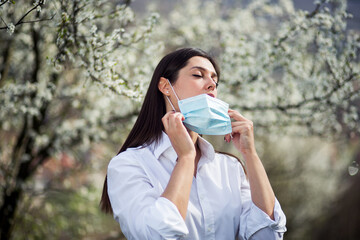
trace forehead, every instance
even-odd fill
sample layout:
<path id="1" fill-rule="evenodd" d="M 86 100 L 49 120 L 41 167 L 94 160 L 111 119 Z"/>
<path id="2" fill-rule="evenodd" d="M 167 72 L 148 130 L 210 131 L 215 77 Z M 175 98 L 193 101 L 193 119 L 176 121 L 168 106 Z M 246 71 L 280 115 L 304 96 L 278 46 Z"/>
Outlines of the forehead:
<path id="1" fill-rule="evenodd" d="M 189 70 L 196 69 L 194 70 L 198 69 L 193 67 L 200 67 L 207 71 L 212 73 L 216 73 L 215 69 L 211 62 L 206 58 L 198 56 L 196 56 L 191 58 L 190 58 L 187 65 L 184 68 L 184 69 Z"/>

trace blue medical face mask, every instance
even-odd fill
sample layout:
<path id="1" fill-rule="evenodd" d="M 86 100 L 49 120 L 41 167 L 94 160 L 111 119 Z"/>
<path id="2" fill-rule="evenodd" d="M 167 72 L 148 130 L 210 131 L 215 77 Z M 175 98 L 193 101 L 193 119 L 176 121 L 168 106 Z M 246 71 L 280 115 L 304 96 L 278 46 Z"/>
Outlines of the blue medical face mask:
<path id="1" fill-rule="evenodd" d="M 232 132 L 231 122 L 230 118 L 228 114 L 228 109 L 229 105 L 221 100 L 217 99 L 206 94 L 203 94 L 181 100 L 180 101 L 170 82 L 169 83 L 178 101 L 178 105 L 182 114 L 183 114 L 185 118 L 184 123 L 187 128 L 191 130 L 200 134 L 211 135 L 224 135 Z M 174 111 L 176 111 L 169 98 L 167 98 Z"/>

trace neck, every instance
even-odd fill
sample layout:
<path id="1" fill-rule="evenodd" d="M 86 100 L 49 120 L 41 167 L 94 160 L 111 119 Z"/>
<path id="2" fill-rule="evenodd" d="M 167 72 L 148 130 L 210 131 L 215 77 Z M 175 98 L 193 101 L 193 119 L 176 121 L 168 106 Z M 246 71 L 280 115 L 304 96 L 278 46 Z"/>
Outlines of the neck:
<path id="1" fill-rule="evenodd" d="M 198 133 L 194 132 L 190 130 L 188 130 L 188 132 L 194 144 L 196 144 L 198 139 Z"/>
<path id="2" fill-rule="evenodd" d="M 198 145 L 198 133 L 194 132 L 190 130 L 188 130 L 188 132 L 195 146 L 196 151 L 196 155 L 194 164 L 195 164 L 194 172 L 194 176 L 196 179 L 197 169 L 198 163 L 201 157 L 201 151 Z"/>

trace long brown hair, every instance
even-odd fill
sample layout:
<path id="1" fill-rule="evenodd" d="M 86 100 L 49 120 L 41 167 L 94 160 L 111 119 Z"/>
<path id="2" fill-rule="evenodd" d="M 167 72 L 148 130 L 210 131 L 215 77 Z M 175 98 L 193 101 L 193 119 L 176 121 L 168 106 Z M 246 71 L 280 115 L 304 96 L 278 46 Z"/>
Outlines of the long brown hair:
<path id="1" fill-rule="evenodd" d="M 147 92 L 138 117 L 133 127 L 119 152 L 120 153 L 131 147 L 145 146 L 159 140 L 164 129 L 161 119 L 166 113 L 166 107 L 163 95 L 158 88 L 158 83 L 161 77 L 167 78 L 173 84 L 177 81 L 179 70 L 187 65 L 190 58 L 197 56 L 203 57 L 209 60 L 214 67 L 219 79 L 220 79 L 220 71 L 218 66 L 214 59 L 208 54 L 200 49 L 192 48 L 183 48 L 170 53 L 161 59 L 161 60 L 155 69 Z M 107 177 L 105 177 L 104 185 L 100 204 L 101 210 L 107 213 L 112 213 L 112 209 L 107 190 Z"/>

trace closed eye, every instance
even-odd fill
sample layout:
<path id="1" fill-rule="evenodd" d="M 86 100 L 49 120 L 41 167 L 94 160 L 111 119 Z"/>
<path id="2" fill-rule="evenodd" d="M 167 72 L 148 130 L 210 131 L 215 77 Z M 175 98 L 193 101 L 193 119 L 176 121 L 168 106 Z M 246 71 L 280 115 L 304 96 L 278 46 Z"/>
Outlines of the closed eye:
<path id="1" fill-rule="evenodd" d="M 192 76 L 199 78 L 203 78 L 202 77 L 201 75 L 193 74 Z M 216 89 L 218 87 L 219 83 L 217 82 L 213 79 L 212 79 L 216 86 Z"/>

